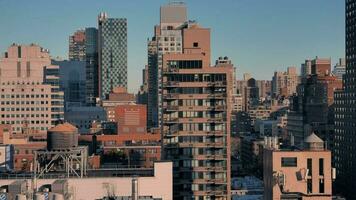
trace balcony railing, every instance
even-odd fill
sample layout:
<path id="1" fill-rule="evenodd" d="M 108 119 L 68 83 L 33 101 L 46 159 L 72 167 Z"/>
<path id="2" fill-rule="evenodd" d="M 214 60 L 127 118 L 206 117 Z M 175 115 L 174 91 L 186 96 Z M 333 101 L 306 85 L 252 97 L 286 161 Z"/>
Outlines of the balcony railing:
<path id="1" fill-rule="evenodd" d="M 224 123 L 224 121 L 223 117 L 217 117 L 213 118 L 210 118 L 209 117 L 208 122 L 215 123 Z"/>
<path id="2" fill-rule="evenodd" d="M 224 135 L 224 132 L 221 130 L 216 130 L 214 131 L 210 131 L 209 130 L 208 135 Z"/>
<path id="3" fill-rule="evenodd" d="M 175 73 L 179 72 L 179 69 L 177 68 L 166 68 L 161 71 L 164 73 Z"/>
<path id="4" fill-rule="evenodd" d="M 168 94 L 164 94 L 163 97 L 165 99 L 178 99 L 179 98 L 179 94 L 175 93 L 172 93 Z"/>
<path id="5" fill-rule="evenodd" d="M 210 82 L 209 81 L 208 86 L 213 87 L 225 87 L 227 85 L 226 82 L 222 81 L 217 81 L 215 82 Z"/>
<path id="6" fill-rule="evenodd" d="M 162 108 L 166 109 L 164 110 L 169 112 L 178 111 L 179 107 L 179 106 L 170 105 L 166 105 Z"/>
<path id="7" fill-rule="evenodd" d="M 163 83 L 163 87 L 178 87 L 179 86 L 179 82 L 178 82 L 168 81 L 170 82 L 165 82 Z"/>
<path id="8" fill-rule="evenodd" d="M 175 117 L 164 117 L 163 119 L 164 123 L 178 123 L 179 119 L 178 121 L 179 118 Z"/>
<path id="9" fill-rule="evenodd" d="M 221 93 L 217 93 L 215 94 L 210 94 L 209 93 L 208 98 L 215 99 L 225 98 L 226 96 L 226 94 Z"/>
<path id="10" fill-rule="evenodd" d="M 209 109 L 215 111 L 225 111 L 226 110 L 226 106 L 222 105 L 213 105 L 215 106 L 210 106 Z"/>

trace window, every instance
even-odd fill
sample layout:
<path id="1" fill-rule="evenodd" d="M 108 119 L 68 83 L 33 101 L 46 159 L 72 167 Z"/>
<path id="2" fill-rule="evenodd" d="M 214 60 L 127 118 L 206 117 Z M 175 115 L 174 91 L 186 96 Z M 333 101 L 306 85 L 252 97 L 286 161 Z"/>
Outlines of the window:
<path id="1" fill-rule="evenodd" d="M 27 61 L 26 66 L 26 76 L 29 77 L 30 77 L 31 73 L 29 72 L 31 72 L 31 68 L 30 61 Z"/>
<path id="2" fill-rule="evenodd" d="M 307 182 L 307 193 L 312 193 L 312 179 L 308 179 Z"/>
<path id="3" fill-rule="evenodd" d="M 297 158 L 295 157 L 283 157 L 281 160 L 281 166 L 284 167 L 297 167 Z"/>
<path id="4" fill-rule="evenodd" d="M 309 158 L 308 157 L 307 162 L 308 176 L 312 176 L 312 160 L 313 159 Z"/>
<path id="5" fill-rule="evenodd" d="M 198 47 L 198 42 L 194 42 L 193 45 L 193 47 Z"/>
<path id="6" fill-rule="evenodd" d="M 321 158 L 319 160 L 319 175 L 324 175 L 324 160 L 325 159 Z"/>
<path id="7" fill-rule="evenodd" d="M 21 77 L 21 63 L 19 60 L 17 63 L 17 77 Z"/>
<path id="8" fill-rule="evenodd" d="M 18 58 L 19 58 L 23 57 L 21 55 L 21 46 L 18 46 Z"/>
<path id="9" fill-rule="evenodd" d="M 319 193 L 325 193 L 324 181 L 325 180 L 321 179 L 319 181 Z"/>

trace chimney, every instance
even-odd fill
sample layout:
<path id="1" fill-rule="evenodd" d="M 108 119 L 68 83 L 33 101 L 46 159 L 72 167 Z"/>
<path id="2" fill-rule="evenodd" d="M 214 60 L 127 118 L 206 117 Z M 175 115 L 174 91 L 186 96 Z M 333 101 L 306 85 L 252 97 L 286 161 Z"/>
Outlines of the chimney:
<path id="1" fill-rule="evenodd" d="M 138 180 L 137 178 L 133 178 L 132 181 L 132 200 L 137 200 L 139 199 L 138 190 Z"/>

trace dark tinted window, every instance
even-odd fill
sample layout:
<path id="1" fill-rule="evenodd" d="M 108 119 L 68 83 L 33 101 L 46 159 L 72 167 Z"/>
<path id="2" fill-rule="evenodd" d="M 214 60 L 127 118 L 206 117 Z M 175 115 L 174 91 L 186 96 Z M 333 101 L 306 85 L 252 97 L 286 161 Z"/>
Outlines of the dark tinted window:
<path id="1" fill-rule="evenodd" d="M 297 158 L 295 157 L 284 157 L 281 159 L 281 163 L 282 167 L 297 167 Z"/>

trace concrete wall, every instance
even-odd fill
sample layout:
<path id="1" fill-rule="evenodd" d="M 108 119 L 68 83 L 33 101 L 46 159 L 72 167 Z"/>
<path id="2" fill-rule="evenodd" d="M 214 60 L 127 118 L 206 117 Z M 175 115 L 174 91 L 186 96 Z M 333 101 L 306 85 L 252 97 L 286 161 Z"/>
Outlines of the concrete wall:
<path id="1" fill-rule="evenodd" d="M 106 177 L 104 178 L 72 178 L 68 180 L 69 191 L 73 191 L 75 196 L 74 200 L 90 200 L 101 199 L 108 193 L 104 186 L 109 184 L 113 189 L 116 196 L 131 196 L 132 186 L 132 181 L 133 177 Z M 172 195 L 173 191 L 172 180 L 172 162 L 159 162 L 155 163 L 154 170 L 154 177 L 137 177 L 138 181 L 138 188 L 139 196 L 151 196 L 155 198 L 161 198 L 164 200 L 171 200 L 173 199 Z M 46 184 L 52 184 L 56 179 L 38 179 L 37 182 L 37 186 L 38 188 Z M 0 180 L 0 186 L 8 185 L 12 183 L 17 180 Z M 27 181 L 31 189 L 32 185 L 31 180 L 27 180 Z"/>

